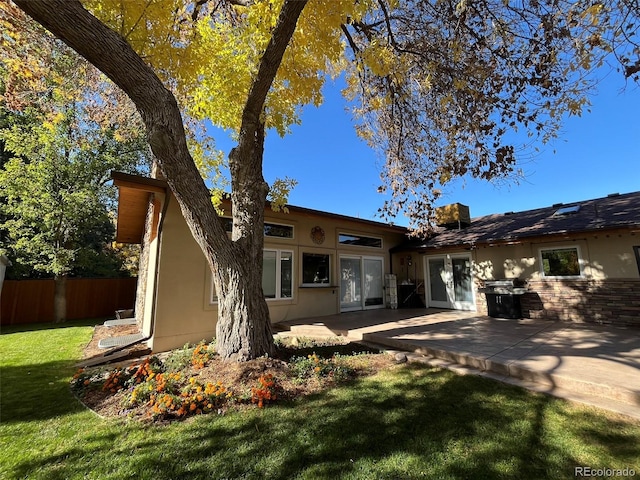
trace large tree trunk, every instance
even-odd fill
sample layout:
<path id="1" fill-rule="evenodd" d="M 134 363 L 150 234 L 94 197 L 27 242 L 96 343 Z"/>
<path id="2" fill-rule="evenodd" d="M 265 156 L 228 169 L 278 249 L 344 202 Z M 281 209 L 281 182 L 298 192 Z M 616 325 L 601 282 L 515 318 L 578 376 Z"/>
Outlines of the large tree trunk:
<path id="1" fill-rule="evenodd" d="M 262 157 L 264 141 L 264 125 L 260 119 L 266 97 L 307 0 L 286 0 L 252 85 L 244 108 L 238 146 L 230 155 L 234 230 L 232 239 L 228 238 L 221 222 L 213 207 L 208 189 L 202 179 L 188 150 L 182 119 L 175 97 L 164 86 L 153 70 L 141 59 L 122 37 L 95 18 L 76 0 L 14 0 L 19 7 L 103 72 L 127 94 L 135 104 L 146 126 L 150 146 L 175 197 L 194 238 L 201 248 L 211 268 L 219 300 L 218 349 L 223 357 L 244 360 L 272 353 L 273 342 L 268 311 L 261 286 L 264 208 L 268 188 L 262 176 Z"/>
<path id="2" fill-rule="evenodd" d="M 272 355 L 274 349 L 270 318 L 262 287 L 264 228 L 264 212 L 268 186 L 262 175 L 262 165 L 264 142 L 264 126 L 257 116 L 251 121 L 242 122 L 246 128 L 242 129 L 238 147 L 233 149 L 229 156 L 232 181 L 233 244 L 230 257 L 222 255 L 218 262 L 226 268 L 214 269 L 213 276 L 216 287 L 223 294 L 219 297 L 217 333 L 217 348 L 221 355 L 241 361 L 265 355 Z M 251 135 L 244 139 L 242 135 Z"/>
<path id="3" fill-rule="evenodd" d="M 61 323 L 66 321 L 67 310 L 66 297 L 66 291 L 67 275 L 56 275 L 54 278 L 54 319 L 55 323 Z"/>
<path id="4" fill-rule="evenodd" d="M 245 268 L 252 263 L 246 258 L 239 257 L 230 261 L 226 270 L 218 270 L 214 276 L 216 285 L 224 283 L 225 295 L 219 296 L 218 307 L 218 320 L 216 332 L 216 340 L 218 353 L 225 358 L 241 361 L 273 354 L 274 346 L 270 321 L 263 321 L 269 318 L 269 311 L 263 296 L 261 268 L 262 260 L 253 264 L 256 268 Z"/>

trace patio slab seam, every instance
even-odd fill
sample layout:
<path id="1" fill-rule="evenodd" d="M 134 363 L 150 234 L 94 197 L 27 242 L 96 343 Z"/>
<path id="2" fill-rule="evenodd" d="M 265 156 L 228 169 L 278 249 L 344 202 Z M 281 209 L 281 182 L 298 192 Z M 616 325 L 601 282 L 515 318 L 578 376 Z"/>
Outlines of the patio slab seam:
<path id="1" fill-rule="evenodd" d="M 557 326 L 558 322 L 554 322 L 549 325 L 547 325 L 543 328 L 537 331 L 496 353 L 487 358 L 496 357 L 508 351 L 513 351 L 519 346 L 542 334 L 544 332 L 546 332 L 553 327 Z M 565 328 L 561 328 L 561 329 L 557 331 L 548 339 L 543 342 L 537 343 L 534 348 L 529 349 L 528 353 L 534 352 L 550 342 L 554 338 L 558 336 Z M 516 358 L 523 358 L 524 354 Z"/>

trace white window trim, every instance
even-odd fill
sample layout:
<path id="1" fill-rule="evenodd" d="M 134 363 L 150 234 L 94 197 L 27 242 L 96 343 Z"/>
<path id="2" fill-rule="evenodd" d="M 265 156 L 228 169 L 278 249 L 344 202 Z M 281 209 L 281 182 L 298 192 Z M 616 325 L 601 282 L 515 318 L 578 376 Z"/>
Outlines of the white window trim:
<path id="1" fill-rule="evenodd" d="M 550 247 L 539 248 L 538 259 L 540 263 L 540 267 L 539 271 L 542 278 L 549 279 L 579 279 L 585 276 L 584 272 L 585 266 L 581 251 L 580 246 L 576 244 L 570 245 L 561 245 Z M 545 275 L 544 268 L 542 253 L 545 251 L 564 250 L 574 249 L 577 251 L 579 268 L 580 268 L 580 275 L 569 275 L 565 276 L 559 275 Z"/>
<path id="2" fill-rule="evenodd" d="M 265 298 L 266 302 L 279 301 L 286 301 L 293 300 L 295 293 L 295 282 L 294 254 L 293 250 L 283 249 L 264 248 L 263 252 L 267 251 L 276 252 L 276 298 Z M 282 284 L 281 259 L 282 253 L 289 253 L 292 262 L 291 297 L 280 297 Z M 209 303 L 211 305 L 217 305 L 218 303 L 217 295 L 215 293 L 215 287 L 212 276 L 209 275 L 210 280 Z"/>
<path id="3" fill-rule="evenodd" d="M 380 250 L 384 249 L 384 238 L 376 235 L 343 231 L 339 231 L 338 234 L 337 243 L 339 247 L 365 248 Z M 356 237 L 364 237 L 369 238 L 376 239 L 380 240 L 380 247 L 375 247 L 360 245 L 351 245 L 340 242 L 340 235 L 344 235 Z"/>
<path id="4" fill-rule="evenodd" d="M 382 309 L 386 307 L 385 276 L 385 256 L 365 255 L 358 255 L 354 253 L 350 253 L 348 254 L 340 255 L 338 259 L 338 267 L 340 274 L 340 285 L 342 281 L 341 274 L 340 261 L 343 259 L 359 260 L 361 275 L 361 298 L 359 307 L 354 306 L 343 308 L 341 300 L 342 298 L 342 285 L 339 286 L 340 290 L 340 311 L 343 312 L 368 310 L 377 309 Z M 364 262 L 367 260 L 372 260 L 380 263 L 382 268 L 380 281 L 382 285 L 382 304 L 366 305 L 366 299 L 364 295 L 365 288 L 364 269 Z"/>
<path id="5" fill-rule="evenodd" d="M 293 263 L 294 257 L 294 253 L 292 250 L 282 249 L 264 248 L 263 252 L 276 252 L 276 298 L 265 298 L 266 302 L 280 301 L 284 300 L 286 301 L 293 300 L 294 296 L 294 284 L 295 272 Z M 281 263 L 282 253 L 289 253 L 292 264 L 291 279 L 291 297 L 281 297 L 282 278 Z"/>

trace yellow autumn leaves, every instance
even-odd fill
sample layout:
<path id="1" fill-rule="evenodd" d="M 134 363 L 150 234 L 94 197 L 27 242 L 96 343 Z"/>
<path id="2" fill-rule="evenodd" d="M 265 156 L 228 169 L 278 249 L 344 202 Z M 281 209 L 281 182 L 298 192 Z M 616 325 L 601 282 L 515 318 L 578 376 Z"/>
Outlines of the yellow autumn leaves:
<path id="1" fill-rule="evenodd" d="M 87 0 L 84 4 L 93 14 L 123 35 L 136 51 L 151 64 L 185 105 L 188 114 L 198 119 L 208 119 L 217 126 L 238 131 L 242 112 L 252 83 L 283 4 L 284 0 L 256 0 L 249 7 L 211 2 L 201 5 L 181 0 L 155 0 L 123 2 L 119 0 Z M 310 0 L 299 19 L 296 30 L 283 58 L 280 68 L 265 104 L 263 120 L 267 128 L 273 128 L 281 135 L 286 134 L 291 125 L 299 123 L 300 110 L 306 104 L 322 104 L 322 89 L 326 76 L 338 76 L 346 68 L 345 49 L 341 26 L 349 22 L 359 21 L 379 6 L 374 0 L 355 2 L 351 0 Z M 374 43 L 361 54 L 363 63 L 376 75 L 386 76 L 399 66 L 391 49 L 383 44 Z"/>

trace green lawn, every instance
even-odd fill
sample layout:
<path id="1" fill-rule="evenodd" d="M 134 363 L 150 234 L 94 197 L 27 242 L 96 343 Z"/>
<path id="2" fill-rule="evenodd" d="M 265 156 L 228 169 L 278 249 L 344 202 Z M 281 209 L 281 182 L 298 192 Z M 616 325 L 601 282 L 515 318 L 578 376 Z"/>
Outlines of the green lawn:
<path id="1" fill-rule="evenodd" d="M 25 332 L 5 328 L 0 336 L 1 395 L 0 452 L 0 479 L 29 478 L 54 479 L 220 479 L 224 478 L 253 479 L 329 479 L 482 478 L 545 479 L 574 478 L 574 467 L 633 469 L 640 475 L 640 423 L 609 414 L 471 376 L 462 376 L 414 364 L 292 403 L 219 416 L 202 416 L 169 425 L 144 425 L 134 421 L 102 419 L 79 404 L 69 390 L 68 383 L 75 370 L 73 365 L 93 331 L 85 324 L 72 323 L 62 328 L 36 328 Z"/>

